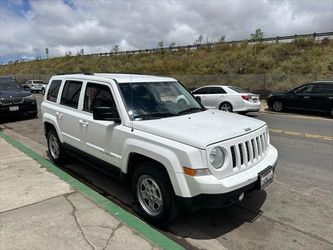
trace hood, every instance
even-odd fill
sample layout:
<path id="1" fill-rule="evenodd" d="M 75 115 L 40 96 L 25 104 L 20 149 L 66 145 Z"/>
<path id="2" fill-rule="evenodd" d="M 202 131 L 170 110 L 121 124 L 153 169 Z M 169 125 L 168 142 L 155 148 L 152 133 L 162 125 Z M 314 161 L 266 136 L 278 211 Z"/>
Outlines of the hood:
<path id="1" fill-rule="evenodd" d="M 30 96 L 31 94 L 30 92 L 22 90 L 23 89 L 18 89 L 16 90 L 6 90 L 0 91 L 0 98 L 19 97 L 23 97 Z"/>
<path id="2" fill-rule="evenodd" d="M 246 134 L 258 129 L 266 124 L 265 122 L 241 115 L 215 110 L 206 110 L 206 111 L 185 115 L 173 117 L 151 120 L 133 121 L 133 128 L 152 134 L 192 146 L 198 148 L 205 149 L 208 145 Z"/>

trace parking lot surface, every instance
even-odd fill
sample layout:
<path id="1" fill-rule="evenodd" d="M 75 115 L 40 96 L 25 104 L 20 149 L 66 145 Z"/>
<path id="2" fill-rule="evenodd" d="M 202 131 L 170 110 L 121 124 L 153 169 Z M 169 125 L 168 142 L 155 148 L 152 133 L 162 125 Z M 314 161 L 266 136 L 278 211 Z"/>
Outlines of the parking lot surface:
<path id="1" fill-rule="evenodd" d="M 333 151 L 333 119 L 303 115 L 261 113 L 249 113 L 249 116 L 266 121 L 269 125 L 271 142 L 279 151 L 279 160 L 276 171 L 274 182 L 265 190 L 252 193 L 240 203 L 223 209 L 203 209 L 190 213 L 184 213 L 164 228 L 158 228 L 161 232 L 189 249 L 333 249 L 333 163 L 332 159 Z M 72 159 L 63 169 L 132 213 L 136 214 L 136 208 L 130 192 L 121 184 L 105 174 L 90 168 L 84 164 Z M 1 125 L 5 133 L 20 141 L 46 158 L 47 149 L 42 124 L 41 117 L 36 119 L 26 120 L 19 118 L 2 120 Z M 38 101 L 41 102 L 41 95 L 36 94 Z"/>

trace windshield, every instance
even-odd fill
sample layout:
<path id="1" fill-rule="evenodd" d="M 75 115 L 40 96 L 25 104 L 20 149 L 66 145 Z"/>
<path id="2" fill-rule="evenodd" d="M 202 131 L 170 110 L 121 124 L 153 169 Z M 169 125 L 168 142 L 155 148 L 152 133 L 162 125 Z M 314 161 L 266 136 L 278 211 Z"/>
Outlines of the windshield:
<path id="1" fill-rule="evenodd" d="M 9 78 L 0 78 L 0 91 L 9 90 L 16 90 L 20 89 L 20 86 L 19 85 L 16 81 L 16 80 Z"/>
<path id="2" fill-rule="evenodd" d="M 180 83 L 175 81 L 171 82 L 157 82 L 123 83 L 119 84 L 121 92 L 125 101 L 130 118 L 135 120 L 148 119 L 153 119 L 173 116 L 185 114 L 202 111 L 204 109 L 198 102 Z"/>
<path id="3" fill-rule="evenodd" d="M 34 84 L 44 84 L 44 82 L 42 81 L 33 81 Z"/>

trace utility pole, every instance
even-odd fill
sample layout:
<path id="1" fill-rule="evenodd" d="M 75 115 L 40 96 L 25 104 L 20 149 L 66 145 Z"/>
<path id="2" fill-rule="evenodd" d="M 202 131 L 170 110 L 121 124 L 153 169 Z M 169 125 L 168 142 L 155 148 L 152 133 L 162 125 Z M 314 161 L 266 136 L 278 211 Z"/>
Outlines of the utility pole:
<path id="1" fill-rule="evenodd" d="M 48 60 L 49 49 L 47 48 L 45 48 L 46 58 Z"/>

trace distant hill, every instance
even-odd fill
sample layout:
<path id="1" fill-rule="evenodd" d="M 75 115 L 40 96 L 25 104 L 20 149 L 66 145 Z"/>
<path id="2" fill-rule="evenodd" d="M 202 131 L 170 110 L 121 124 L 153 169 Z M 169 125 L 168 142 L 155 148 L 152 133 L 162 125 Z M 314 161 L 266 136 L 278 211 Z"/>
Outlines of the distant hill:
<path id="1" fill-rule="evenodd" d="M 135 72 L 148 74 L 167 75 L 174 76 L 181 80 L 186 85 L 191 88 L 210 83 L 233 84 L 252 89 L 275 89 L 288 88 L 303 81 L 333 77 L 333 40 L 327 40 L 318 43 L 311 39 L 297 39 L 290 43 L 260 43 L 251 45 L 246 42 L 233 45 L 222 44 L 212 48 L 200 48 L 196 50 L 183 50 L 175 52 L 161 52 L 149 54 L 117 55 L 104 57 L 94 56 L 68 56 L 39 61 L 34 61 L 0 66 L 0 75 L 12 75 L 21 81 L 31 78 L 39 78 L 47 81 L 52 74 L 70 72 Z"/>

